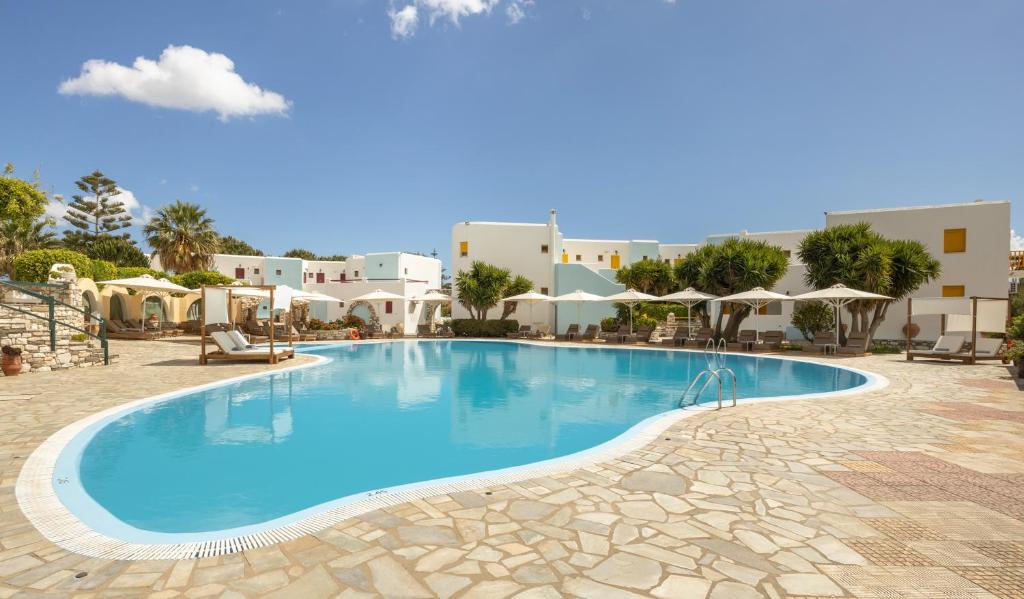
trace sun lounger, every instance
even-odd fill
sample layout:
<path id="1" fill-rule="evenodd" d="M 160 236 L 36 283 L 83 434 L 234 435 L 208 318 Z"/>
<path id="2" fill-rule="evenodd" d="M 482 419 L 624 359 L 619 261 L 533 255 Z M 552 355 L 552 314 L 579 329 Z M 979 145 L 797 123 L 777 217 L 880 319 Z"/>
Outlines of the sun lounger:
<path id="1" fill-rule="evenodd" d="M 207 359 L 267 360 L 271 358 L 270 348 L 256 347 L 245 343 L 243 338 L 240 334 L 236 337 L 225 331 L 214 331 L 211 335 L 213 341 L 220 350 L 206 354 Z M 295 354 L 293 349 L 287 347 L 275 348 L 273 355 L 278 359 L 291 357 Z"/>
<path id="2" fill-rule="evenodd" d="M 701 327 L 695 335 L 694 342 L 700 347 L 704 347 L 709 340 L 713 339 L 714 333 L 714 329 L 711 327 Z"/>
<path id="3" fill-rule="evenodd" d="M 638 328 L 636 332 L 628 337 L 628 340 L 633 343 L 648 343 L 653 332 L 654 328 L 647 326 Z"/>
<path id="4" fill-rule="evenodd" d="M 686 326 L 677 326 L 670 337 L 661 338 L 662 345 L 670 345 L 678 347 L 685 345 L 688 338 L 688 331 Z"/>
<path id="5" fill-rule="evenodd" d="M 758 335 L 756 331 L 752 329 L 745 329 L 747 330 L 742 330 L 738 333 L 736 341 L 727 344 L 727 348 L 731 351 L 753 351 Z"/>
<path id="6" fill-rule="evenodd" d="M 603 334 L 602 336 L 607 343 L 625 343 L 630 335 L 629 327 L 626 325 L 620 325 L 616 331 Z"/>
<path id="7" fill-rule="evenodd" d="M 550 337 L 550 326 L 545 324 L 540 324 L 536 329 L 531 335 L 531 338 L 538 339 L 546 339 Z"/>
<path id="8" fill-rule="evenodd" d="M 444 324 L 437 328 L 435 336 L 439 338 L 450 338 L 455 337 L 454 331 L 448 324 Z"/>
<path id="9" fill-rule="evenodd" d="M 580 333 L 579 324 L 570 324 L 566 330 L 565 339 L 570 341 L 578 338 Z"/>
<path id="10" fill-rule="evenodd" d="M 580 337 L 580 341 L 594 342 L 598 340 L 600 331 L 600 326 L 592 324 L 587 326 L 587 327 L 583 333 Z"/>
<path id="11" fill-rule="evenodd" d="M 154 340 L 160 337 L 159 333 L 152 332 L 133 330 L 126 326 L 122 321 L 116 320 L 107 320 L 107 334 L 108 338 L 117 339 L 140 340 Z"/>
<path id="12" fill-rule="evenodd" d="M 428 324 L 417 324 L 417 336 L 423 338 L 431 338 L 435 336 L 434 332 L 431 330 L 431 326 Z"/>
<path id="13" fill-rule="evenodd" d="M 966 343 L 964 336 L 959 335 L 942 335 L 931 350 L 915 350 L 907 353 L 907 359 L 911 360 L 915 357 L 946 360 L 959 360 L 967 364 L 972 364 L 978 360 L 998 360 L 1006 362 L 1002 348 L 1004 341 L 1000 338 L 994 338 L 978 337 L 975 343 L 976 347 L 972 357 L 972 351 L 962 349 Z"/>
<path id="14" fill-rule="evenodd" d="M 864 333 L 856 332 L 851 332 L 847 337 L 847 344 L 837 348 L 837 353 L 847 355 L 863 355 L 867 353 L 866 336 Z"/>
<path id="15" fill-rule="evenodd" d="M 527 338 L 530 334 L 532 329 L 531 325 L 521 325 L 518 330 L 519 331 L 511 332 L 506 334 L 507 338 Z"/>
<path id="16" fill-rule="evenodd" d="M 770 330 L 765 332 L 760 336 L 762 343 L 755 347 L 754 349 L 770 351 L 778 351 L 785 340 L 785 335 L 783 331 L 777 330 Z"/>

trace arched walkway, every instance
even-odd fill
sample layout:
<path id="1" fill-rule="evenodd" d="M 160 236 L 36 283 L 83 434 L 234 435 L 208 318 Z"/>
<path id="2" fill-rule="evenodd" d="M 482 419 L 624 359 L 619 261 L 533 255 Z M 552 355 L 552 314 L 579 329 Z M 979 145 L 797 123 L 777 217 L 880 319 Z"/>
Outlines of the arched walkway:
<path id="1" fill-rule="evenodd" d="M 120 320 L 122 321 L 126 319 L 127 309 L 123 295 L 115 293 L 110 298 L 109 320 Z"/>

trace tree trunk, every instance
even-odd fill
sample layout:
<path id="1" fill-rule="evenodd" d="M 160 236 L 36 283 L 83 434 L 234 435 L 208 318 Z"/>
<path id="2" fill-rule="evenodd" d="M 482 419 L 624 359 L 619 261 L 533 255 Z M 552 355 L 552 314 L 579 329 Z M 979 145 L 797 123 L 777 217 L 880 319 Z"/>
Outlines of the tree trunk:
<path id="1" fill-rule="evenodd" d="M 866 332 L 865 348 L 869 348 L 876 332 L 879 327 L 884 320 L 886 316 L 888 308 L 891 303 L 890 301 L 881 301 L 876 303 L 873 316 Z"/>
<path id="2" fill-rule="evenodd" d="M 738 334 L 739 328 L 742 323 L 750 314 L 751 308 L 748 306 L 733 304 L 725 329 L 722 335 L 727 341 L 734 341 Z"/>
<path id="3" fill-rule="evenodd" d="M 722 327 L 722 323 L 724 312 L 720 310 L 717 317 L 713 335 L 714 338 L 717 339 L 721 338 Z"/>

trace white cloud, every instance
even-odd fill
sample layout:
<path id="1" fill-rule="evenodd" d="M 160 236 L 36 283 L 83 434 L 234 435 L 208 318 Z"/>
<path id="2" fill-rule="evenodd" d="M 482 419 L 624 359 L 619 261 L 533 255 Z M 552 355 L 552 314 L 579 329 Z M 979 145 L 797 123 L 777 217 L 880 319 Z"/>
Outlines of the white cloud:
<path id="1" fill-rule="evenodd" d="M 1019 251 L 1020 250 L 1024 250 L 1024 237 L 1018 234 L 1013 230 L 1011 230 L 1011 238 L 1010 240 L 1011 250 Z"/>
<path id="2" fill-rule="evenodd" d="M 392 36 L 397 39 L 410 37 L 414 34 L 418 24 L 418 9 L 414 4 L 410 4 L 399 10 L 389 10 L 389 16 L 392 22 L 391 27 Z"/>
<path id="3" fill-rule="evenodd" d="M 285 115 L 292 103 L 281 95 L 245 81 L 235 70 L 234 62 L 222 53 L 210 53 L 194 47 L 170 45 L 164 50 L 157 61 L 138 56 L 130 67 L 97 59 L 85 61 L 78 77 L 63 81 L 58 88 L 60 94 L 71 95 L 120 96 L 129 100 L 153 106 L 202 112 L 214 110 L 222 121 L 234 117 L 267 114 Z"/>
<path id="4" fill-rule="evenodd" d="M 463 17 L 488 13 L 503 0 L 413 0 L 397 11 L 392 7 L 388 12 L 391 22 L 391 30 L 394 38 L 408 38 L 414 34 L 418 24 L 421 10 L 427 17 L 429 24 L 433 25 L 438 19 L 448 19 L 453 25 L 458 25 Z M 512 3 L 519 3 L 515 0 L 511 0 Z"/>
<path id="5" fill-rule="evenodd" d="M 526 16 L 525 6 L 530 6 L 534 3 L 533 0 L 511 0 L 507 5 L 505 11 L 509 25 L 515 25 L 522 21 Z"/>

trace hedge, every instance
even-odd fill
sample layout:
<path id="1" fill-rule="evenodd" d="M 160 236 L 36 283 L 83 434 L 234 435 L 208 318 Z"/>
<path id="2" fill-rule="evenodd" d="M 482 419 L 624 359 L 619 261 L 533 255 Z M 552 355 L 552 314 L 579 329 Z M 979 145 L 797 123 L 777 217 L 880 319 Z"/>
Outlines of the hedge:
<path id="1" fill-rule="evenodd" d="M 105 280 L 110 280 L 119 278 L 119 269 L 117 265 L 111 262 L 104 260 L 92 260 L 92 279 L 98 283 Z"/>
<path id="2" fill-rule="evenodd" d="M 208 271 L 193 271 L 171 276 L 171 281 L 179 285 L 193 289 L 197 289 L 203 285 L 227 285 L 232 283 L 236 280 L 218 272 Z"/>
<path id="3" fill-rule="evenodd" d="M 451 321 L 452 330 L 456 336 L 473 337 L 505 337 L 507 333 L 516 332 L 519 328 L 519 323 L 515 320 L 499 320 L 455 319 Z"/>
<path id="4" fill-rule="evenodd" d="M 48 281 L 50 269 L 55 263 L 71 264 L 75 269 L 78 277 L 92 278 L 92 262 L 85 254 L 65 249 L 43 249 L 27 251 L 16 257 L 13 262 L 13 280 L 44 283 Z"/>

